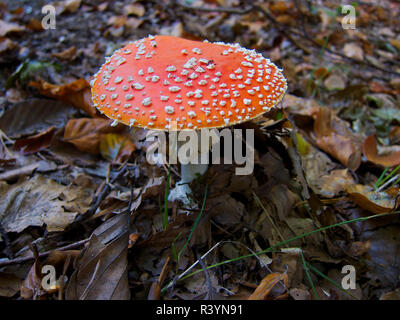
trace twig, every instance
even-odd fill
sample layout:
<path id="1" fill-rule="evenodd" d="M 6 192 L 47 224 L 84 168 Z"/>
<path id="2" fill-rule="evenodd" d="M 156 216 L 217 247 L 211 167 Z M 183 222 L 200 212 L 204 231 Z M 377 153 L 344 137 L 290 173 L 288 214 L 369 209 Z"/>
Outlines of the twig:
<path id="1" fill-rule="evenodd" d="M 48 256 L 52 251 L 56 250 L 63 251 L 73 249 L 78 247 L 84 244 L 89 241 L 89 238 L 88 238 L 65 246 L 44 252 L 38 255 L 39 258 L 43 258 Z M 30 256 L 26 257 L 23 257 L 10 260 L 0 261 L 0 267 L 4 267 L 5 266 L 19 264 L 35 260 L 35 256 Z"/>
<path id="2" fill-rule="evenodd" d="M 199 253 L 196 250 L 196 255 L 198 259 L 200 265 L 205 275 L 206 281 L 208 285 L 208 291 L 207 300 L 213 300 L 214 291 L 209 274 L 209 273 Z"/>
<path id="3" fill-rule="evenodd" d="M 124 165 L 117 174 L 110 182 L 106 184 L 101 192 L 97 197 L 93 203 L 85 214 L 80 216 L 81 217 L 89 215 L 92 215 L 97 209 L 106 196 L 111 192 L 111 186 L 126 170 L 126 165 Z M 84 219 L 82 218 L 78 220 L 77 221 Z"/>

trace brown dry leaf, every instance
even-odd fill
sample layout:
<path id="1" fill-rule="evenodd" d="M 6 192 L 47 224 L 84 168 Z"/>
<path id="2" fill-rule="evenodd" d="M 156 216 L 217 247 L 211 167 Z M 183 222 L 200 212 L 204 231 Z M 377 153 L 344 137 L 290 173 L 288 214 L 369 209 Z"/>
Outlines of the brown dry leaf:
<path id="1" fill-rule="evenodd" d="M 44 30 L 42 25 L 41 21 L 38 20 L 34 18 L 31 18 L 29 21 L 28 25 L 27 23 L 27 28 L 34 31 L 40 31 Z"/>
<path id="2" fill-rule="evenodd" d="M 30 137 L 22 139 L 17 140 L 14 144 L 14 150 L 19 150 L 25 155 L 35 153 L 47 148 L 50 146 L 55 133 L 55 127 L 51 127 L 46 130 L 40 133 Z"/>
<path id="3" fill-rule="evenodd" d="M 120 125 L 115 127 L 111 127 L 112 120 L 100 118 L 82 118 L 78 119 L 70 119 L 65 127 L 64 137 L 64 141 L 71 143 L 81 151 L 96 154 L 100 154 L 100 142 L 104 134 L 108 133 L 112 133 L 119 132 L 124 129 Z"/>
<path id="4" fill-rule="evenodd" d="M 378 154 L 378 148 L 375 133 L 365 139 L 363 146 L 363 152 L 367 159 L 373 163 L 381 165 L 385 167 L 391 167 L 396 166 L 400 164 L 400 151 L 395 152 L 387 154 L 381 154 L 383 155 Z"/>
<path id="5" fill-rule="evenodd" d="M 90 115 L 90 116 L 95 117 L 99 114 L 93 104 L 91 96 L 91 91 L 89 83 L 84 79 L 78 79 L 68 84 L 62 85 L 55 85 L 47 82 L 43 80 L 35 81 L 31 81 L 28 85 L 35 87 L 39 92 L 42 95 L 69 103 L 75 107 L 84 111 Z"/>
<path id="6" fill-rule="evenodd" d="M 130 295 L 128 282 L 127 263 L 128 233 L 129 235 L 129 214 L 120 214 L 110 219 L 105 222 L 92 233 L 89 243 L 82 258 L 78 261 L 77 266 L 70 280 L 66 293 L 66 300 L 128 300 Z"/>
<path id="7" fill-rule="evenodd" d="M 134 3 L 136 4 L 131 4 L 127 5 L 124 7 L 124 11 L 125 15 L 130 15 L 132 14 L 141 17 L 145 14 L 145 9 L 143 5 L 139 3 Z"/>
<path id="8" fill-rule="evenodd" d="M 398 39 L 391 39 L 390 41 L 391 45 L 398 49 L 399 51 L 400 49 L 400 40 Z"/>
<path id="9" fill-rule="evenodd" d="M 128 160 L 133 152 L 134 152 L 136 148 L 132 141 L 130 140 L 128 135 L 117 134 L 111 133 L 103 135 L 100 141 L 100 152 L 103 157 L 107 160 L 118 163 L 122 163 Z"/>
<path id="10" fill-rule="evenodd" d="M 62 1 L 58 1 L 53 4 L 55 6 L 57 15 L 58 14 L 65 13 L 74 13 L 78 10 L 80 6 L 82 1 L 80 0 L 64 0 Z"/>
<path id="11" fill-rule="evenodd" d="M 282 100 L 283 108 L 289 113 L 299 117 L 304 117 L 309 119 L 314 118 L 319 111 L 321 107 L 318 102 L 314 99 L 308 99 L 299 97 L 289 94 L 285 94 L 285 98 Z M 296 117 L 295 119 L 297 124 Z"/>
<path id="12" fill-rule="evenodd" d="M 391 291 L 386 293 L 381 296 L 379 300 L 400 300 L 400 289 L 396 289 L 395 291 Z"/>
<path id="13" fill-rule="evenodd" d="M 6 232 L 20 232 L 30 226 L 42 226 L 46 223 L 48 231 L 61 231 L 74 221 L 75 217 L 80 213 L 86 212 L 90 205 L 92 197 L 96 187 L 88 176 L 80 175 L 68 186 L 61 185 L 50 179 L 47 179 L 39 174 L 35 174 L 33 178 L 10 185 L 4 182 L 0 182 L 0 193 L 2 196 L 0 199 L 0 220 Z"/>
<path id="14" fill-rule="evenodd" d="M 311 300 L 311 295 L 308 290 L 297 288 L 291 288 L 289 292 L 290 296 L 295 300 Z"/>
<path id="15" fill-rule="evenodd" d="M 282 281 L 286 287 L 288 284 L 288 277 L 286 273 L 283 274 L 279 273 L 271 273 L 266 276 L 261 282 L 253 293 L 248 299 L 249 300 L 265 300 L 276 285 Z"/>
<path id="16" fill-rule="evenodd" d="M 68 119 L 73 117 L 77 113 L 76 109 L 63 102 L 46 99 L 29 99 L 18 103 L 6 110 L 0 119 L 0 127 L 7 136 L 11 138 L 18 138 L 23 136 L 32 135 L 45 130 L 52 126 L 58 128 L 62 128 L 67 123 Z M 18 117 L 15 116 L 17 113 Z"/>
<path id="17" fill-rule="evenodd" d="M 70 61 L 71 61 L 76 58 L 77 48 L 74 46 L 71 47 L 61 52 L 51 54 L 51 56 L 57 58 L 61 60 Z"/>
<path id="18" fill-rule="evenodd" d="M 20 294 L 22 298 L 27 299 L 34 299 L 34 300 L 42 298 L 47 293 L 43 289 L 41 283 L 43 274 L 42 276 L 41 269 L 42 271 L 42 265 L 37 257 L 27 276 L 23 282 L 20 289 Z"/>
<path id="19" fill-rule="evenodd" d="M 332 197 L 337 196 L 340 192 L 345 191 L 347 187 L 354 184 L 355 182 L 348 169 L 337 169 L 331 171 L 328 175 L 324 175 L 320 177 L 319 182 L 319 190 L 318 194 L 320 194 L 326 197 Z"/>
<path id="20" fill-rule="evenodd" d="M 343 90 L 346 86 L 345 80 L 340 76 L 335 74 L 331 74 L 328 78 L 325 79 L 324 84 L 327 89 L 332 91 L 333 90 Z"/>
<path id="21" fill-rule="evenodd" d="M 348 127 L 345 122 L 333 114 L 331 110 L 327 108 L 320 108 L 318 113 L 316 116 L 314 126 L 314 131 L 316 138 L 316 144 L 323 150 L 338 160 L 349 169 L 355 171 L 361 163 L 361 144 Z"/>
<path id="22" fill-rule="evenodd" d="M 381 228 L 375 228 L 369 231 L 365 231 L 361 234 L 360 241 L 370 241 L 370 248 L 368 252 L 370 259 L 368 263 L 369 268 L 366 276 L 370 279 L 369 282 L 372 286 L 384 288 L 397 288 L 399 284 L 399 273 L 400 257 L 399 253 L 400 233 L 400 229 L 399 225 L 393 223 Z"/>
<path id="23" fill-rule="evenodd" d="M 349 247 L 347 253 L 352 256 L 354 257 L 358 257 L 363 255 L 369 251 L 371 244 L 369 240 L 365 241 L 366 242 L 358 241 L 352 242 Z"/>
<path id="24" fill-rule="evenodd" d="M 362 61 L 363 59 L 364 61 L 364 53 L 362 48 L 355 43 L 346 43 L 343 49 L 344 54 L 348 57 L 351 58 Z"/>
<path id="25" fill-rule="evenodd" d="M 14 32 L 21 32 L 25 30 L 25 28 L 15 23 L 13 23 L 7 22 L 3 20 L 0 20 L 0 37 L 3 37 L 9 33 Z"/>
<path id="26" fill-rule="evenodd" d="M 15 295 L 20 289 L 21 284 L 22 280 L 13 274 L 9 273 L 0 272 L 0 297 L 5 297 L 9 298 Z"/>
<path id="27" fill-rule="evenodd" d="M 350 185 L 346 190 L 349 194 L 350 199 L 362 208 L 376 214 L 380 214 L 390 212 L 396 209 L 398 205 L 395 198 L 391 195 L 386 192 L 378 192 L 374 191 L 372 187 L 359 184 Z"/>
<path id="28" fill-rule="evenodd" d="M 210 208 L 209 213 L 216 221 L 219 224 L 227 228 L 238 225 L 240 222 L 245 211 L 244 204 L 236 200 L 227 194 L 220 195 L 222 196 L 207 199 L 207 205 Z"/>
<path id="29" fill-rule="evenodd" d="M 17 45 L 16 43 L 11 40 L 7 38 L 0 38 L 0 54 L 9 50 L 10 50 L 14 49 Z"/>

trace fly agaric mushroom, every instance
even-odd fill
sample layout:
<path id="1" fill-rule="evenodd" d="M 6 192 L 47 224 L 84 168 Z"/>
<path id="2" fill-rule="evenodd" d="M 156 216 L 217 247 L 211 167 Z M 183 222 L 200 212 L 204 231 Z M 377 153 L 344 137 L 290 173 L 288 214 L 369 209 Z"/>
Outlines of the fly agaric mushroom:
<path id="1" fill-rule="evenodd" d="M 255 118 L 268 111 L 280 102 L 287 88 L 286 80 L 281 70 L 270 61 L 254 51 L 242 47 L 238 44 L 199 42 L 168 36 L 150 36 L 132 43 L 114 52 L 112 56 L 107 58 L 92 82 L 92 95 L 95 106 L 105 115 L 114 120 L 113 126 L 119 122 L 129 125 L 154 130 L 193 130 L 207 128 L 222 128 L 248 121 Z M 197 173 L 203 174 L 207 167 L 200 164 L 181 165 L 181 180 L 170 194 L 169 199 L 180 198 L 177 194 L 191 193 L 187 184 L 193 180 Z M 176 124 L 175 129 L 172 124 Z"/>

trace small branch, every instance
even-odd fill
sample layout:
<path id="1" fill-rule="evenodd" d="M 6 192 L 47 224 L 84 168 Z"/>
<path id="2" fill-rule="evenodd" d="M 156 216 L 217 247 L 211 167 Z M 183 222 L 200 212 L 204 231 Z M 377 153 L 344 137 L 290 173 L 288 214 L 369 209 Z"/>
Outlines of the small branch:
<path id="1" fill-rule="evenodd" d="M 208 287 L 207 301 L 208 300 L 213 300 L 214 293 L 214 289 L 212 285 L 208 270 L 207 269 L 199 253 L 196 250 L 196 255 L 198 259 L 200 265 L 205 275 L 206 280 Z"/>
<path id="2" fill-rule="evenodd" d="M 110 182 L 111 183 L 106 183 L 103 189 L 99 195 L 98 195 L 93 203 L 85 214 L 80 216 L 81 217 L 91 215 L 96 212 L 97 209 L 106 196 L 111 192 L 111 186 L 126 170 L 126 165 L 124 165 L 117 174 Z M 82 220 L 82 217 L 80 220 L 79 217 L 77 221 Z"/>
<path id="3" fill-rule="evenodd" d="M 56 250 L 63 251 L 73 249 L 78 247 L 84 244 L 89 241 L 89 238 L 88 238 L 65 246 L 44 252 L 38 255 L 39 258 L 43 258 L 48 256 L 51 252 Z M 32 256 L 18 258 L 10 260 L 2 261 L 0 261 L 0 267 L 4 267 L 5 266 L 19 264 L 32 261 L 36 259 L 35 258 L 32 254 Z"/>

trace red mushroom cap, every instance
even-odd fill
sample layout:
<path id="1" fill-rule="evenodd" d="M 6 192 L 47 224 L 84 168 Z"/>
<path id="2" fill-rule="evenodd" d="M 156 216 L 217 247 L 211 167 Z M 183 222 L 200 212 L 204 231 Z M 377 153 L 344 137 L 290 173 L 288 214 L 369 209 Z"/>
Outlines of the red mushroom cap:
<path id="1" fill-rule="evenodd" d="M 189 130 L 205 128 L 220 128 L 247 121 L 257 117 L 275 106 L 282 98 L 287 88 L 286 80 L 280 69 L 260 54 L 234 44 L 199 42 L 168 36 L 150 36 L 129 44 L 125 47 L 116 51 L 102 66 L 92 83 L 92 95 L 95 106 L 108 117 L 128 125 L 157 130 Z"/>

